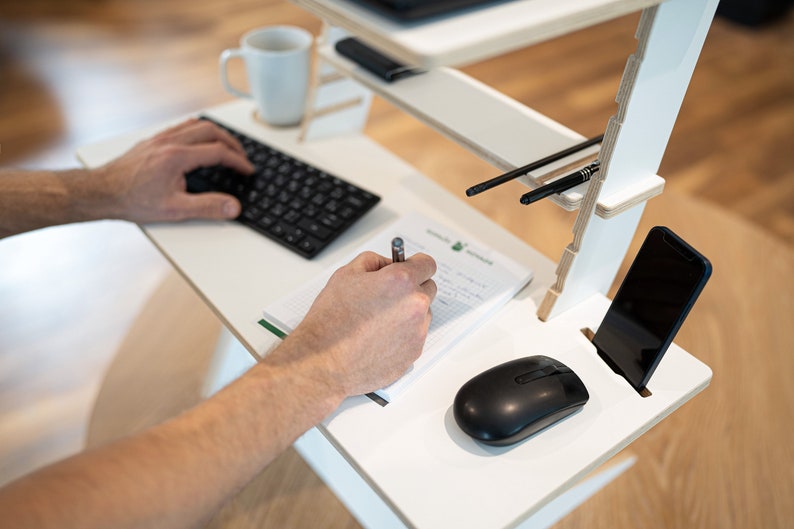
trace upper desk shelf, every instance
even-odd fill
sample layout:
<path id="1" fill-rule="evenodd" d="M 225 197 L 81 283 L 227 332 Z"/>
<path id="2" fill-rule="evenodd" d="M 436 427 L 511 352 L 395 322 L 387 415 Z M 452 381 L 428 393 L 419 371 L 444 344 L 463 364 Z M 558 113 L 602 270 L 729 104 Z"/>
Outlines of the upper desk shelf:
<path id="1" fill-rule="evenodd" d="M 458 12 L 453 16 L 432 18 L 421 22 L 403 23 L 379 14 L 350 0 L 292 0 L 292 2 L 328 22 L 358 36 L 388 54 L 406 63 L 427 68 L 443 66 L 458 66 L 486 59 L 652 6 L 661 0 L 515 0 L 499 2 Z"/>
<path id="2" fill-rule="evenodd" d="M 417 76 L 407 78 L 394 83 L 387 83 L 346 58 L 339 55 L 331 45 L 323 45 L 318 51 L 319 55 L 336 69 L 368 88 L 394 105 L 435 129 L 502 171 L 506 172 L 582 141 L 584 137 L 574 131 L 459 71 L 449 67 L 437 67 Z M 654 173 L 638 179 L 629 187 L 599 197 L 596 212 L 601 218 L 609 218 L 622 212 L 641 199 L 646 199 L 660 192 L 665 181 Z M 572 160 L 598 152 L 598 145 L 523 176 L 518 180 L 535 189 Z M 579 208 L 588 184 L 582 184 L 548 199 L 570 212 Z"/>

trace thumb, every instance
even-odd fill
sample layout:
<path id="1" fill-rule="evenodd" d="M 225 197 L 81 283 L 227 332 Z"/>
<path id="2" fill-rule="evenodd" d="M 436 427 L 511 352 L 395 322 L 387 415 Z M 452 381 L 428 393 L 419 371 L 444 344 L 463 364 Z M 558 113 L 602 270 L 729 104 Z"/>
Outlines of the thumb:
<path id="1" fill-rule="evenodd" d="M 353 268 L 365 272 L 372 272 L 377 271 L 390 263 L 391 261 L 380 255 L 374 252 L 369 251 L 365 251 L 354 258 L 349 264 Z"/>
<path id="2" fill-rule="evenodd" d="M 195 194 L 182 194 L 174 204 L 177 216 L 183 219 L 195 218 L 214 219 L 233 219 L 240 215 L 241 209 L 240 202 L 233 196 L 228 194 L 215 192 L 206 192 Z"/>

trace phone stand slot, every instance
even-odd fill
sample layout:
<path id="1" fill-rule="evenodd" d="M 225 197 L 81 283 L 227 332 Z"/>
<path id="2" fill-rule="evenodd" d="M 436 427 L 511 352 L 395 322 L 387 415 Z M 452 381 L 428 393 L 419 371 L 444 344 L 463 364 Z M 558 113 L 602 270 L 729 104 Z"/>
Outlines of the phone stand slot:
<path id="1" fill-rule="evenodd" d="M 580 332 L 592 343 L 595 333 L 592 329 L 588 327 L 580 328 Z M 642 397 L 645 398 L 652 396 L 652 392 L 646 387 L 637 393 Z M 616 371 L 614 367 L 607 362 L 598 354 L 599 359 L 605 364 L 610 367 L 610 369 L 622 378 L 625 378 L 621 374 Z"/>

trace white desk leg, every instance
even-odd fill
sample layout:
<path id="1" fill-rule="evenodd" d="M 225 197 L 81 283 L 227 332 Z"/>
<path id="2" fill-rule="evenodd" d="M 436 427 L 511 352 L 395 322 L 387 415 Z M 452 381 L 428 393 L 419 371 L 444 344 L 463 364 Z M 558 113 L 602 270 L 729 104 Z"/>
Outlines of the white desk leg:
<path id="1" fill-rule="evenodd" d="M 334 493 L 361 525 L 369 529 L 405 529 L 409 527 L 353 468 L 322 434 L 317 428 L 313 428 L 296 441 L 294 447 L 313 470 Z"/>
<path id="2" fill-rule="evenodd" d="M 256 361 L 246 349 L 227 329 L 223 327 L 210 363 L 201 392 L 202 399 L 212 395 L 237 378 L 256 364 Z"/>
<path id="3" fill-rule="evenodd" d="M 550 502 L 532 516 L 516 527 L 516 529 L 546 529 L 555 524 L 628 469 L 636 462 L 636 458 L 631 456 L 613 465 L 608 464 L 605 468 L 586 478 L 563 494 Z"/>

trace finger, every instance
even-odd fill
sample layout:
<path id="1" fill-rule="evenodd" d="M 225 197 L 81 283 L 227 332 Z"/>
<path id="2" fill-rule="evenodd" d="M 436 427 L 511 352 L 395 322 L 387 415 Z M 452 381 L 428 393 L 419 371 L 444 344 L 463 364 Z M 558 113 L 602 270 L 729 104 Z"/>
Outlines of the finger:
<path id="1" fill-rule="evenodd" d="M 156 135 L 152 140 L 164 143 L 183 145 L 194 145 L 204 143 L 220 142 L 240 154 L 245 155 L 245 151 L 239 141 L 228 132 L 213 123 L 206 120 L 201 120 L 197 118 L 192 118 L 167 129 Z"/>
<path id="2" fill-rule="evenodd" d="M 435 260 L 427 254 L 421 253 L 416 253 L 402 263 L 397 263 L 398 265 L 406 267 L 411 275 L 416 284 L 422 284 L 429 280 L 435 273 L 437 268 Z"/>
<path id="3" fill-rule="evenodd" d="M 230 149 L 224 144 L 216 142 L 217 143 L 206 143 L 195 145 L 182 146 L 178 147 L 177 160 L 179 160 L 182 172 L 186 173 L 196 168 L 205 166 L 222 165 L 228 167 L 244 174 L 249 174 L 253 172 L 254 168 L 245 156 L 236 151 Z"/>
<path id="4" fill-rule="evenodd" d="M 204 193 L 194 194 L 184 193 L 175 196 L 171 202 L 171 210 L 174 220 L 178 220 L 192 218 L 215 219 L 234 219 L 240 214 L 241 208 L 241 204 L 234 196 L 222 193 L 214 192 L 206 192 Z"/>
<path id="5" fill-rule="evenodd" d="M 186 128 L 193 126 L 200 121 L 198 118 L 190 118 L 177 124 L 169 127 L 156 134 L 154 137 L 167 137 L 174 134 L 178 133 Z"/>
<path id="6" fill-rule="evenodd" d="M 193 120 L 192 122 L 188 122 L 184 128 L 174 132 L 173 137 L 175 140 L 183 144 L 196 144 L 216 142 L 220 142 L 243 155 L 245 155 L 245 151 L 239 141 L 227 131 L 213 123 L 206 120 Z"/>
<path id="7" fill-rule="evenodd" d="M 355 257 L 347 266 L 359 271 L 368 272 L 373 272 L 379 270 L 390 263 L 391 261 L 376 253 L 371 251 L 365 251 Z"/>
<path id="8" fill-rule="evenodd" d="M 438 290 L 437 284 L 431 279 L 430 279 L 419 285 L 420 290 L 426 295 L 427 295 L 430 300 L 434 300 L 437 294 Z"/>

